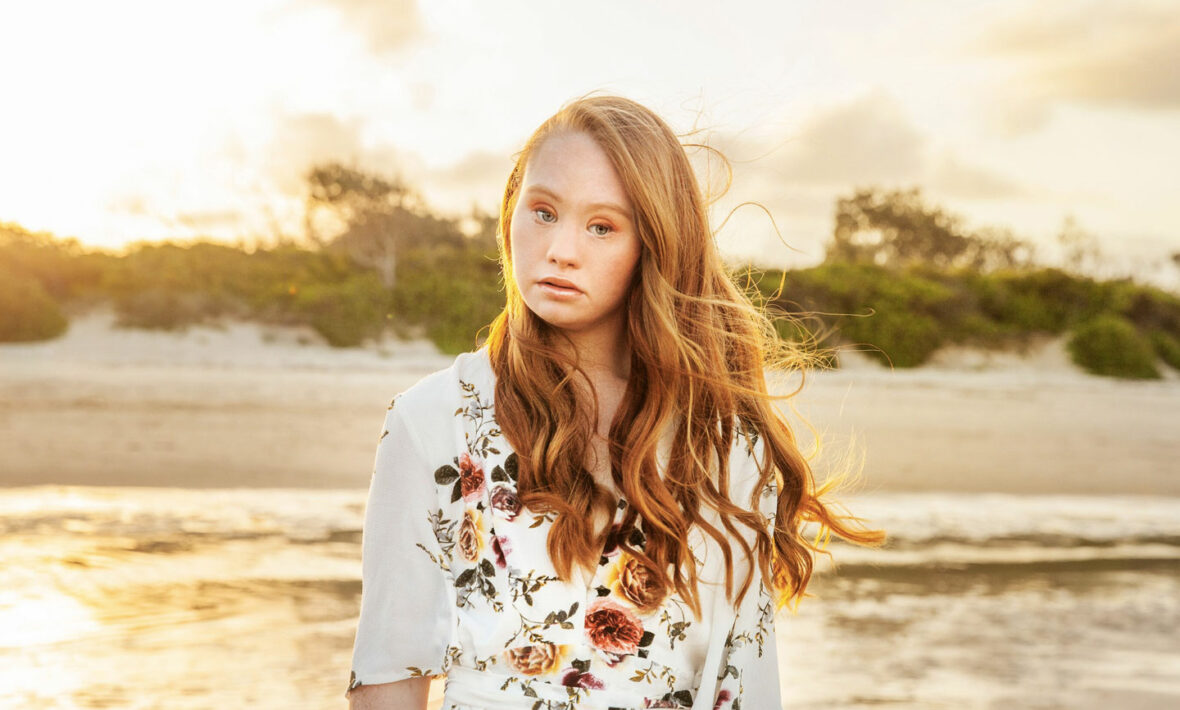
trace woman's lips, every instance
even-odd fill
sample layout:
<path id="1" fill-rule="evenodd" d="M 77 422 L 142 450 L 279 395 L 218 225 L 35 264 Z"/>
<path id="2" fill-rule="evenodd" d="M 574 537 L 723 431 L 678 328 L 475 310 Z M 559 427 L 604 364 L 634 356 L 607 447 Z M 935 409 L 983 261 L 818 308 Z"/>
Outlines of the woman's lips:
<path id="1" fill-rule="evenodd" d="M 581 291 L 572 287 L 559 286 L 542 280 L 539 284 L 544 291 L 552 295 L 570 297 L 578 295 Z"/>

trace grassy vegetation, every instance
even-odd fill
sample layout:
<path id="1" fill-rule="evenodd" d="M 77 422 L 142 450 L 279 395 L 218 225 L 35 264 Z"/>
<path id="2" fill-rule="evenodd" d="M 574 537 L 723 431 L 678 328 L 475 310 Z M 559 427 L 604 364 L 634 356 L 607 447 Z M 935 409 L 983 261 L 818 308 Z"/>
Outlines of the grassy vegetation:
<path id="1" fill-rule="evenodd" d="M 1155 363 L 1156 355 L 1149 340 L 1128 319 L 1109 313 L 1104 313 L 1074 328 L 1068 343 L 1068 347 L 1075 361 L 1094 374 L 1143 379 L 1159 379 L 1160 375 Z"/>
<path id="2" fill-rule="evenodd" d="M 1180 339 L 1162 330 L 1154 330 L 1149 333 L 1151 345 L 1157 356 L 1165 363 L 1176 370 L 1180 370 Z"/>
<path id="3" fill-rule="evenodd" d="M 21 342 L 51 339 L 65 332 L 68 326 L 67 319 L 56 301 L 50 296 L 37 278 L 5 268 L 0 268 L 0 342 Z"/>
<path id="4" fill-rule="evenodd" d="M 475 249 L 436 251 L 421 249 L 409 252 L 403 261 L 412 277 L 400 278 L 392 294 L 390 310 L 397 315 L 398 322 L 420 330 L 444 352 L 456 353 L 476 348 L 476 335 L 502 310 L 505 300 L 496 253 Z"/>
<path id="5" fill-rule="evenodd" d="M 75 242 L 0 224 L 0 343 L 54 338 L 66 329 L 68 315 L 79 304 L 109 303 L 123 326 L 174 330 L 231 316 L 270 323 L 311 325 L 333 346 L 350 347 L 387 334 L 427 336 L 445 352 L 455 353 L 475 348 L 478 334 L 502 308 L 504 300 L 495 239 L 495 218 L 477 213 L 474 235 L 421 207 L 404 184 L 379 181 L 338 166 L 315 173 L 315 209 L 336 214 L 347 226 L 332 240 L 311 235 L 305 247 L 292 244 L 250 250 L 218 242 L 135 244 L 122 255 L 82 248 Z M 1180 296 L 1126 279 L 1099 281 L 1060 269 L 1034 265 L 1021 255 L 1033 251 L 1018 240 L 962 233 L 953 218 L 924 206 L 917 191 L 884 195 L 864 190 L 839 203 L 838 225 L 827 263 L 807 269 L 754 271 L 737 279 L 774 310 L 808 317 L 801 323 L 784 317 L 778 324 L 781 338 L 816 342 L 821 348 L 851 345 L 894 367 L 918 367 L 942 346 L 955 343 L 1002 349 L 1036 334 L 1068 334 L 1070 354 L 1079 365 L 1096 374 L 1130 378 L 1159 377 L 1158 362 L 1180 370 Z M 887 236 L 869 244 L 863 237 L 865 231 Z"/>
<path id="6" fill-rule="evenodd" d="M 68 325 L 62 310 L 85 304 L 106 303 L 113 307 L 120 326 L 176 331 L 230 317 L 269 323 L 310 325 L 335 347 L 356 346 L 391 331 L 403 335 L 424 333 L 448 353 L 472 349 L 478 329 L 490 322 L 503 304 L 496 254 L 474 244 L 412 249 L 403 257 L 398 269 L 402 276 L 390 290 L 373 270 L 357 264 L 344 251 L 287 246 L 252 251 L 216 242 L 136 244 L 124 255 L 75 250 L 72 245 L 11 227 L 0 227 L 0 342 L 47 339 L 62 334 Z"/>
<path id="7" fill-rule="evenodd" d="M 1098 374 L 1136 378 L 1153 369 L 1156 357 L 1175 368 L 1180 359 L 1180 297 L 1162 290 L 1124 280 L 1100 282 L 1053 268 L 1005 270 L 984 274 L 968 270 L 940 270 L 920 265 L 898 270 L 872 265 L 834 262 L 807 269 L 784 272 L 771 270 L 758 274 L 754 282 L 767 303 L 789 313 L 820 312 L 829 332 L 824 346 L 855 344 L 867 347 L 868 355 L 895 367 L 921 366 L 938 347 L 953 343 L 1002 348 L 1037 334 L 1071 334 L 1071 355 L 1079 365 Z"/>

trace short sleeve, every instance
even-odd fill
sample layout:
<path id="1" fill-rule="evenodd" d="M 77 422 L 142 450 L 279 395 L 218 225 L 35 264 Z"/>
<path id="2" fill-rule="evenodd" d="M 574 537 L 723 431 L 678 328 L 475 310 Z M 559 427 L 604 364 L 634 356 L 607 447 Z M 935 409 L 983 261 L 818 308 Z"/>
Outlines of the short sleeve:
<path id="1" fill-rule="evenodd" d="M 716 667 L 716 685 L 710 706 L 714 710 L 750 710 L 777 709 L 782 707 L 775 622 L 775 606 L 770 582 L 762 577 L 759 568 L 755 564 L 752 585 L 736 610 Z M 772 534 L 777 510 L 777 489 L 773 480 L 759 492 L 757 504 Z M 765 453 L 763 443 L 757 433 L 753 433 L 749 441 L 750 476 L 756 476 L 756 462 L 761 460 Z"/>
<path id="2" fill-rule="evenodd" d="M 769 709 L 782 707 L 779 677 L 774 603 L 765 585 L 760 585 L 756 593 L 748 594 L 737 614 L 726 642 L 719 669 L 717 689 L 713 705 L 714 710 Z"/>
<path id="3" fill-rule="evenodd" d="M 350 681 L 345 697 L 357 686 L 387 683 L 412 677 L 440 675 L 445 672 L 454 628 L 454 592 L 441 541 L 448 538 L 448 511 L 442 507 L 431 469 L 423 454 L 421 443 L 396 397 L 387 412 L 377 448 L 362 530 L 362 591 L 358 624 L 355 638 Z"/>

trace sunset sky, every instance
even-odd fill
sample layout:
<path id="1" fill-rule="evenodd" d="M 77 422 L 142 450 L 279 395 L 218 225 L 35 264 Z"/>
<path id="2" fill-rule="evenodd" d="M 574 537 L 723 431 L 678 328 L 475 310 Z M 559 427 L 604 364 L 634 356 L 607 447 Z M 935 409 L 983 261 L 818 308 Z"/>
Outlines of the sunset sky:
<path id="1" fill-rule="evenodd" d="M 859 186 L 922 187 L 929 201 L 962 216 L 968 228 L 1007 227 L 1053 256 L 1055 239 L 1067 215 L 1096 237 L 1112 263 L 1162 283 L 1180 283 L 1180 269 L 1166 265 L 1167 254 L 1180 248 L 1180 2 L 989 1 L 723 2 L 685 1 L 565 3 L 496 1 L 250 0 L 4 3 L 0 49 L 0 220 L 102 246 L 118 246 L 137 239 L 270 237 L 300 232 L 305 170 L 334 159 L 409 180 L 441 213 L 466 214 L 474 204 L 494 211 L 514 154 L 535 127 L 568 100 L 592 90 L 621 94 L 654 108 L 678 131 L 705 129 L 698 137 L 721 149 L 734 162 L 734 187 L 713 213 L 717 224 L 734 204 L 753 199 L 768 207 L 783 236 L 780 242 L 765 212 L 743 207 L 717 237 L 727 255 L 785 267 L 815 263 L 831 233 L 835 200 Z"/>

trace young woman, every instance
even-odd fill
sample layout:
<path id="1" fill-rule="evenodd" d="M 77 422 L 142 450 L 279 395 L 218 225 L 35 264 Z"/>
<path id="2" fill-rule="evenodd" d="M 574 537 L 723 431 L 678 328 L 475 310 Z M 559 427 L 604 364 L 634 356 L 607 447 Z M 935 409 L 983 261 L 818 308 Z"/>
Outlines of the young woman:
<path id="1" fill-rule="evenodd" d="M 485 344 L 392 398 L 380 437 L 364 523 L 361 608 L 348 693 L 352 708 L 425 708 L 429 677 L 446 674 L 443 710 L 701 708 L 780 708 L 773 614 L 804 593 L 818 548 L 801 535 L 805 521 L 855 542 L 874 543 L 881 536 L 829 511 L 765 383 L 766 368 L 804 365 L 804 354 L 779 338 L 770 320 L 733 284 L 716 250 L 700 189 L 683 146 L 664 121 L 643 106 L 620 97 L 592 96 L 571 102 L 537 129 L 518 156 L 503 197 L 498 228 L 507 301 Z"/>

